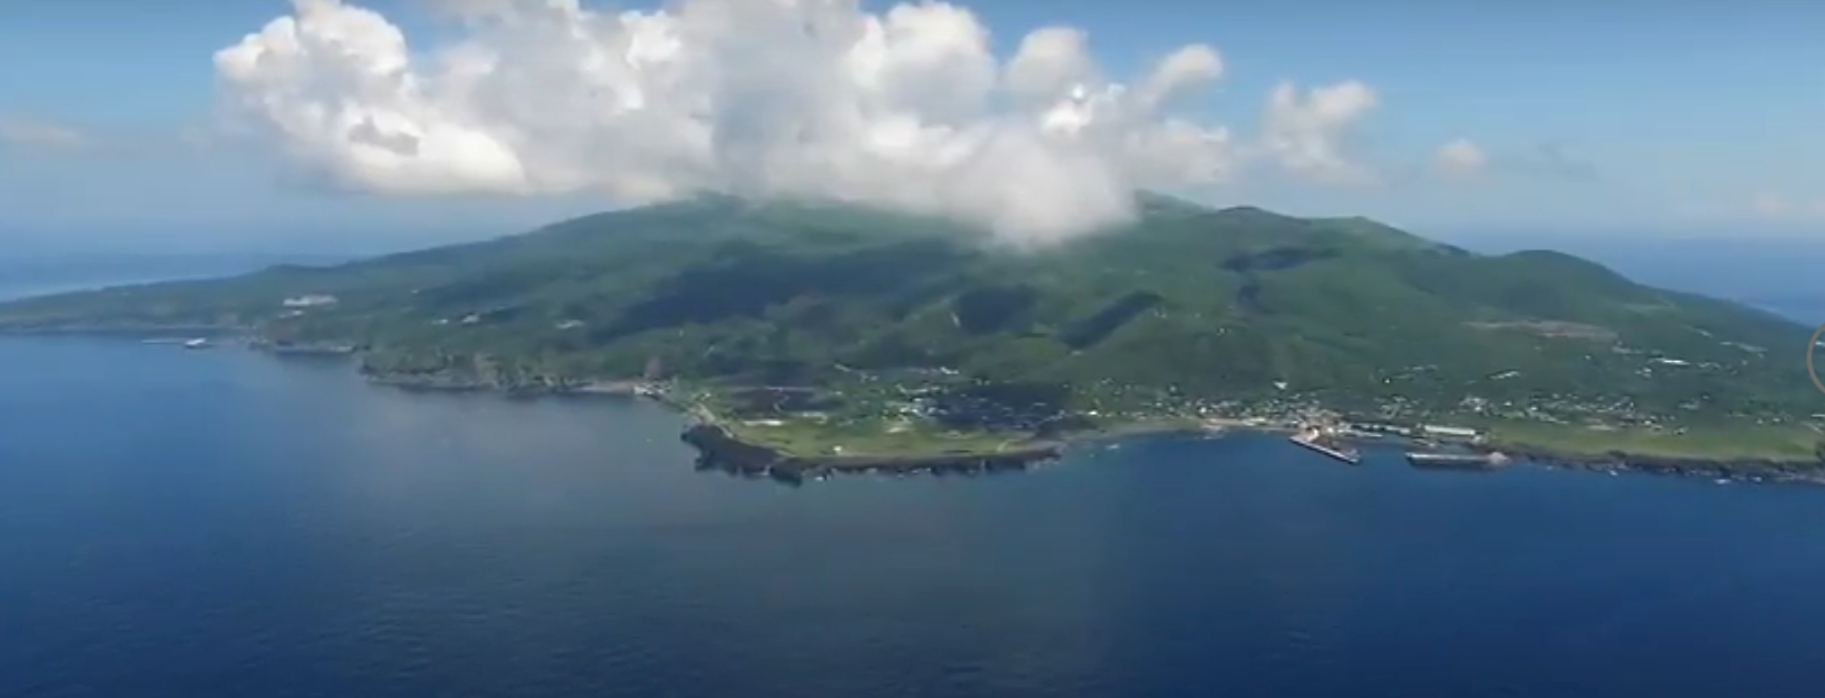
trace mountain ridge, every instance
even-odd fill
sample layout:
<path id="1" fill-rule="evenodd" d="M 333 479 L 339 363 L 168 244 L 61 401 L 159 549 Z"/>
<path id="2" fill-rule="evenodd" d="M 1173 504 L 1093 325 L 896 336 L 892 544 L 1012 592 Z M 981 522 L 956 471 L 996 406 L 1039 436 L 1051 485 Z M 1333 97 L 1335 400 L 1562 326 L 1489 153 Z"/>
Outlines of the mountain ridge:
<path id="1" fill-rule="evenodd" d="M 1810 412 L 1813 392 L 1798 351 L 1808 328 L 1742 304 L 1637 284 L 1602 264 L 1545 249 L 1484 256 L 1361 217 L 1299 218 L 1248 206 L 1215 209 L 1152 194 L 1137 200 L 1137 219 L 1116 229 L 1036 249 L 1002 249 L 968 226 L 855 205 L 705 198 L 582 216 L 514 235 L 321 267 L 277 267 L 227 279 L 133 286 L 0 304 L 0 331 L 178 327 L 235 328 L 277 345 L 347 345 L 359 348 L 368 371 L 378 376 L 434 375 L 507 385 L 566 385 L 639 376 L 658 363 L 669 376 L 729 385 L 776 384 L 820 386 L 847 380 L 843 371 L 949 370 L 983 383 L 1046 386 L 1063 402 L 1094 411 L 1190 401 L 1242 405 L 1299 403 L 1391 416 L 1467 413 L 1489 417 L 1608 422 L 1790 421 Z M 286 298 L 334 295 L 334 304 L 289 308 Z"/>

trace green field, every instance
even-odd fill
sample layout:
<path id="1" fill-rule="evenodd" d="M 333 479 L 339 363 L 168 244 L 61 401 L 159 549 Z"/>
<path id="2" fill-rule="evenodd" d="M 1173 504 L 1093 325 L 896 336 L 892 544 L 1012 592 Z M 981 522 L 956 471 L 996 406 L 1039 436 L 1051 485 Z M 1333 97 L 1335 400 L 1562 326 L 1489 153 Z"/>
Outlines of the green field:
<path id="1" fill-rule="evenodd" d="M 1514 444 L 1571 455 L 1602 455 L 1618 451 L 1629 455 L 1726 461 L 1735 460 L 1811 461 L 1818 459 L 1817 449 L 1825 435 L 1811 427 L 1800 425 L 1771 426 L 1759 425 L 1692 427 L 1681 433 L 1633 428 L 1595 429 L 1582 426 L 1529 423 L 1499 423 L 1491 426 L 1490 435 L 1493 442 Z"/>
<path id="2" fill-rule="evenodd" d="M 942 454 L 951 452 L 994 453 L 1022 445 L 1026 441 L 1021 434 L 945 431 L 898 421 L 860 421 L 839 423 L 800 418 L 774 420 L 725 420 L 719 423 L 735 437 L 749 443 L 769 447 L 793 457 L 859 456 L 890 457 L 911 457 Z"/>

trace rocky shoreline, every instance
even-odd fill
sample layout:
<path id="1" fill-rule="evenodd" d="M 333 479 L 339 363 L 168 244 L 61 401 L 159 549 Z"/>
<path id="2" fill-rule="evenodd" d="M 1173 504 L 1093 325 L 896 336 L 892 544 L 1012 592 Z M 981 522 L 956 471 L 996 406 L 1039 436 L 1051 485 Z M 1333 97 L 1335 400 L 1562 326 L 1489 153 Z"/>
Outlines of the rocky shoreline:
<path id="1" fill-rule="evenodd" d="M 679 437 L 699 450 L 699 467 L 794 482 L 842 473 L 977 473 L 1019 470 L 1062 456 L 1063 442 L 1042 443 L 993 454 L 960 453 L 919 456 L 846 456 L 794 457 L 737 439 L 726 430 L 699 419 Z M 1577 453 L 1513 443 L 1493 443 L 1475 447 L 1479 452 L 1502 452 L 1514 462 L 1599 472 L 1626 472 L 1750 482 L 1791 482 L 1825 484 L 1825 460 L 1725 459 L 1636 454 L 1615 450 L 1599 454 Z M 589 381 L 540 375 L 530 380 L 503 381 L 451 370 L 416 373 L 370 370 L 364 366 L 360 373 L 370 383 L 407 390 L 435 392 L 490 392 L 516 397 L 563 396 L 648 396 L 687 414 L 690 409 L 663 396 L 640 392 L 638 381 Z M 245 328 L 220 325 L 113 326 L 7 329 L 6 334 L 147 337 L 177 333 L 221 339 L 240 334 L 249 348 L 276 356 L 360 357 L 359 349 L 345 344 L 283 344 L 244 335 Z M 1115 428 L 1068 441 L 1104 441 L 1177 430 L 1138 426 L 1132 429 Z M 1274 428 L 1231 425 L 1232 431 L 1278 433 Z"/>
<path id="2" fill-rule="evenodd" d="M 519 398 L 554 397 L 589 397 L 593 396 L 630 397 L 642 395 L 634 381 L 577 381 L 573 380 L 512 383 L 502 383 L 446 374 L 400 374 L 363 372 L 362 377 L 369 384 L 413 392 L 438 393 L 490 393 Z"/>
<path id="3" fill-rule="evenodd" d="M 359 349 L 352 344 L 328 342 L 278 342 L 257 338 L 247 340 L 247 347 L 278 356 L 295 357 L 343 357 L 352 358 L 358 354 Z"/>
<path id="4" fill-rule="evenodd" d="M 1514 444 L 1488 445 L 1480 449 L 1486 452 L 1499 451 L 1513 459 L 1551 467 L 1603 472 L 1630 472 L 1666 476 L 1702 477 L 1719 480 L 1753 482 L 1788 482 L 1825 484 L 1825 462 L 1815 460 L 1737 459 L 1722 460 L 1688 457 L 1635 454 L 1614 450 L 1603 454 L 1579 454 Z"/>
<path id="5" fill-rule="evenodd" d="M 680 439 L 699 450 L 698 468 L 752 476 L 766 476 L 791 485 L 836 474 L 859 473 L 906 474 L 917 473 L 970 475 L 1026 469 L 1034 464 L 1062 456 L 1062 448 L 1055 444 L 1036 444 L 994 453 L 963 453 L 908 456 L 831 456 L 803 457 L 791 456 L 774 449 L 740 440 L 723 428 L 699 420 L 680 434 Z"/>
<path id="6" fill-rule="evenodd" d="M 679 437 L 699 451 L 698 467 L 740 474 L 768 477 L 795 484 L 805 480 L 846 473 L 932 474 L 975 473 L 1023 470 L 1042 462 L 1060 459 L 1069 443 L 1102 442 L 1190 431 L 1179 429 L 1138 429 L 1130 433 L 1087 435 L 1083 438 L 1043 443 L 995 454 L 966 453 L 899 457 L 793 457 L 767 447 L 742 441 L 725 429 L 699 419 Z M 1737 482 L 1825 484 L 1825 462 L 1801 460 L 1745 459 L 1720 460 L 1636 454 L 1614 451 L 1603 454 L 1578 454 L 1511 444 L 1479 446 L 1471 449 L 1486 454 L 1499 452 L 1508 458 L 1509 465 L 1526 464 L 1603 473 L 1633 473 L 1700 478 Z M 1276 429 L 1233 428 L 1227 432 L 1278 434 Z"/>

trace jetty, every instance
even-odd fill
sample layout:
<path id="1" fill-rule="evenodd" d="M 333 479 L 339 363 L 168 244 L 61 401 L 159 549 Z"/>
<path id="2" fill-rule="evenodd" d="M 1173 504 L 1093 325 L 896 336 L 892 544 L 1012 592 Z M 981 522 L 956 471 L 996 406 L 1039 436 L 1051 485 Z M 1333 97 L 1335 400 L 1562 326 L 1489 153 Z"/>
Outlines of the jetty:
<path id="1" fill-rule="evenodd" d="M 1501 452 L 1473 453 L 1424 451 L 1420 452 L 1408 452 L 1405 457 L 1411 466 L 1418 468 L 1476 471 L 1491 471 L 1501 467 L 1507 463 L 1507 458 Z"/>
<path id="2" fill-rule="evenodd" d="M 1326 456 L 1353 465 L 1360 465 L 1361 455 L 1358 450 L 1341 445 L 1331 445 L 1332 438 L 1328 431 L 1320 427 L 1307 427 L 1289 437 L 1289 441 Z"/>

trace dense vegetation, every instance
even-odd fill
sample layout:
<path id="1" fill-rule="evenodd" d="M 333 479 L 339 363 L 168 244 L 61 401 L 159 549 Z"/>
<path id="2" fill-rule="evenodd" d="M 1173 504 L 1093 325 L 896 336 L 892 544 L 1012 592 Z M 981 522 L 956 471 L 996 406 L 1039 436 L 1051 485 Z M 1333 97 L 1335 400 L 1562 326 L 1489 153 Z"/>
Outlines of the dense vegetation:
<path id="1" fill-rule="evenodd" d="M 521 235 L 325 267 L 284 266 L 230 279 L 131 286 L 0 304 L 0 330 L 198 327 L 244 328 L 279 343 L 345 342 L 362 348 L 370 370 L 384 374 L 479 375 L 504 383 L 636 377 L 656 366 L 666 375 L 749 385 L 828 384 L 854 374 L 938 367 L 993 383 L 1048 387 L 1068 401 L 1101 405 L 1175 398 L 1254 402 L 1297 398 L 1360 411 L 1402 404 L 1425 412 L 1485 404 L 1509 414 L 1582 412 L 1695 421 L 1707 418 L 1805 416 L 1823 400 L 1804 375 L 1802 350 L 1808 329 L 1737 304 L 1642 286 L 1592 262 L 1544 250 L 1485 257 L 1362 219 L 1300 219 L 1251 208 L 1214 210 L 1148 195 L 1134 224 L 1038 252 L 1004 249 L 967 229 L 945 222 L 846 206 L 707 198 L 578 218 Z M 283 300 L 308 294 L 334 295 L 334 304 L 288 309 Z"/>

